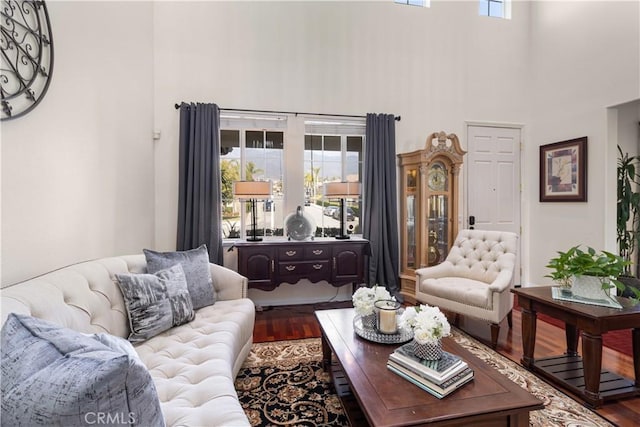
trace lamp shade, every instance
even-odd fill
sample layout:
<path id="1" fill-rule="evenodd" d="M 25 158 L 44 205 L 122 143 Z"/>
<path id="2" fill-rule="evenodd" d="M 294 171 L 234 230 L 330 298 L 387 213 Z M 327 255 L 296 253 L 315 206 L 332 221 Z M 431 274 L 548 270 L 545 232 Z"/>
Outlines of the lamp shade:
<path id="1" fill-rule="evenodd" d="M 330 182 L 324 184 L 324 195 L 328 197 L 339 198 L 355 198 L 359 197 L 360 193 L 360 182 Z"/>
<path id="2" fill-rule="evenodd" d="M 235 181 L 233 185 L 233 191 L 235 196 L 239 199 L 267 199 L 271 197 L 272 192 L 271 181 Z"/>

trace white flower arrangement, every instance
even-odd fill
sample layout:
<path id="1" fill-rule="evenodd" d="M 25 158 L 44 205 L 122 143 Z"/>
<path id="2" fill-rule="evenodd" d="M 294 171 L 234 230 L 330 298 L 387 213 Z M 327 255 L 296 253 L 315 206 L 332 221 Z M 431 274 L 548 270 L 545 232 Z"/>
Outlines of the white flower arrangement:
<path id="1" fill-rule="evenodd" d="M 414 329 L 414 340 L 419 344 L 435 343 L 442 338 L 450 335 L 451 329 L 447 319 L 437 306 L 420 305 L 419 307 L 407 307 L 404 311 L 399 320 L 399 326 L 403 328 L 408 327 Z"/>
<path id="2" fill-rule="evenodd" d="M 352 302 L 357 314 L 364 316 L 370 315 L 374 313 L 374 302 L 381 300 L 395 300 L 385 288 L 376 285 L 370 288 L 368 287 L 359 287 L 354 293 L 352 297 Z"/>

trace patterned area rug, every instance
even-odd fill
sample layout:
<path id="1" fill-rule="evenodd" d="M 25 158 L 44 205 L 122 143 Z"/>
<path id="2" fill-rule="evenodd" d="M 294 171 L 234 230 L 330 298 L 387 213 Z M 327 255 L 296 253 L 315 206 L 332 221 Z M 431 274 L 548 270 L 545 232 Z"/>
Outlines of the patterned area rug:
<path id="1" fill-rule="evenodd" d="M 321 366 L 322 352 L 320 338 L 254 344 L 252 350 L 240 371 L 235 383 L 242 406 L 253 426 L 350 426 L 339 400 L 331 386 L 329 374 L 324 372 Z M 535 376 L 516 363 L 497 353 L 460 331 L 453 329 L 453 338 L 476 356 L 490 365 L 544 402 L 545 409 L 532 412 L 530 416 L 530 425 L 544 427 L 567 427 L 571 426 L 590 427 L 613 426 L 609 422 Z"/>
<path id="2" fill-rule="evenodd" d="M 254 344 L 236 379 L 235 384 L 239 399 L 252 426 L 350 426 L 338 397 L 332 387 L 329 373 L 324 371 L 321 364 L 322 354 L 321 342 L 319 338 Z"/>

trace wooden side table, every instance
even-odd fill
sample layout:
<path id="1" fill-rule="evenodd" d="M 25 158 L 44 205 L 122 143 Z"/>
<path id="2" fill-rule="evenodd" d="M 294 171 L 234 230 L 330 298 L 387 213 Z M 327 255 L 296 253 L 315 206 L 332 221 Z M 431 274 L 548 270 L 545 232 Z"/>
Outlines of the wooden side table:
<path id="1" fill-rule="evenodd" d="M 547 379 L 551 382 L 567 389 L 584 399 L 587 406 L 594 408 L 601 406 L 605 401 L 640 395 L 640 305 L 633 306 L 629 299 L 617 298 L 624 308 L 618 309 L 557 300 L 553 299 L 550 286 L 511 289 L 518 297 L 518 302 L 522 309 L 522 330 L 523 356 L 521 362 L 525 367 Z M 602 334 L 617 329 L 632 329 L 634 372 L 635 380 L 627 379 L 607 370 L 602 370 Z M 537 312 L 545 314 L 565 322 L 565 330 L 567 349 L 564 355 L 534 359 Z M 582 356 L 577 352 L 578 332 L 582 338 Z"/>

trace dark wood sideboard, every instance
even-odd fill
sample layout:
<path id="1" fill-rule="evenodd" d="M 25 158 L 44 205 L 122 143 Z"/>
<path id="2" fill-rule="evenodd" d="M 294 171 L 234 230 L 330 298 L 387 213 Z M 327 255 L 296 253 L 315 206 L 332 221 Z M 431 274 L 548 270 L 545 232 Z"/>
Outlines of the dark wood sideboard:
<path id="1" fill-rule="evenodd" d="M 370 255 L 370 246 L 367 240 L 359 238 L 353 238 L 346 240 L 339 240 L 332 238 L 321 238 L 310 241 L 268 240 L 257 242 L 250 242 L 242 241 L 235 243 L 234 247 L 238 254 L 238 272 L 249 279 L 249 288 L 272 291 L 282 283 L 294 284 L 302 279 L 306 279 L 314 283 L 324 280 L 336 287 L 351 284 L 355 287 L 360 284 L 366 282 L 365 268 L 365 256 Z"/>

